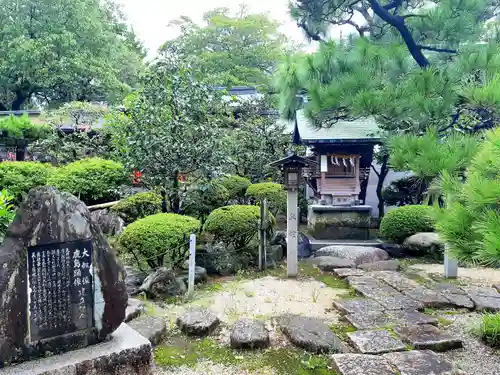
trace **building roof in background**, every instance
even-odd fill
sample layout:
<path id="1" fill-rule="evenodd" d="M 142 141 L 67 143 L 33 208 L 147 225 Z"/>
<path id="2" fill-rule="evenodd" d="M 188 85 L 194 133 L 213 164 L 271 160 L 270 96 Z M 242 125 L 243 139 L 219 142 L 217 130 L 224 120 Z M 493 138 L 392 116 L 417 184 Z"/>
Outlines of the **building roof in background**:
<path id="1" fill-rule="evenodd" d="M 306 144 L 321 143 L 329 143 L 352 142 L 368 141 L 376 143 L 380 140 L 379 132 L 380 130 L 376 121 L 372 118 L 362 118 L 351 121 L 338 120 L 331 128 L 316 128 L 312 123 L 305 115 L 303 110 L 297 111 L 295 124 L 292 123 L 293 128 L 293 142 Z"/>

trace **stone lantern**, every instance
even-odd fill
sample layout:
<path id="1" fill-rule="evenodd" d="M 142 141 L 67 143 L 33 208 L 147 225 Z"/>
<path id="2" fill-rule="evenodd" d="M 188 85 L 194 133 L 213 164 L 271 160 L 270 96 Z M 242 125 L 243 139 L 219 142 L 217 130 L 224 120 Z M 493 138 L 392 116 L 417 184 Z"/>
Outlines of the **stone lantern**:
<path id="1" fill-rule="evenodd" d="M 315 167 L 317 162 L 293 154 L 270 164 L 270 166 L 280 168 L 284 176 L 284 185 L 287 192 L 287 277 L 296 277 L 298 272 L 298 197 L 298 190 L 302 182 L 302 168 Z"/>

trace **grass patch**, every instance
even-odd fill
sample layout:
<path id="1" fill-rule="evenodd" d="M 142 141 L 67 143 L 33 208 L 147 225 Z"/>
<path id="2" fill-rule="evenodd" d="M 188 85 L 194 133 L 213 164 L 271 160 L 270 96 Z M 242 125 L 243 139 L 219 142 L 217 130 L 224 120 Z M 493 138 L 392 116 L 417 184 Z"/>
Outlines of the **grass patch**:
<path id="1" fill-rule="evenodd" d="M 355 327 L 351 325 L 346 322 L 339 322 L 338 324 L 332 325 L 329 326 L 330 330 L 338 337 L 343 341 L 349 341 L 348 333 L 358 331 Z"/>
<path id="2" fill-rule="evenodd" d="M 444 311 L 432 308 L 425 308 L 423 312 L 428 315 L 430 315 L 435 316 L 438 320 L 438 325 L 441 327 L 446 327 L 452 324 L 453 322 L 447 319 L 442 317 L 441 315 L 444 314 L 452 315 L 453 311 Z"/>
<path id="3" fill-rule="evenodd" d="M 290 348 L 275 348 L 258 351 L 239 351 L 226 347 L 219 346 L 213 339 L 207 338 L 196 340 L 191 340 L 183 336 L 171 337 L 165 345 L 157 347 L 154 351 L 156 365 L 162 367 L 176 367 L 185 366 L 193 368 L 198 363 L 205 360 L 228 366 L 235 366 L 251 372 L 271 367 L 278 375 L 338 375 L 330 369 L 328 356 L 316 355 Z"/>
<path id="4" fill-rule="evenodd" d="M 500 348 L 500 312 L 495 314 L 487 314 L 483 315 L 482 319 L 478 327 L 474 329 L 474 333 L 484 342 L 488 345 L 495 348 Z"/>

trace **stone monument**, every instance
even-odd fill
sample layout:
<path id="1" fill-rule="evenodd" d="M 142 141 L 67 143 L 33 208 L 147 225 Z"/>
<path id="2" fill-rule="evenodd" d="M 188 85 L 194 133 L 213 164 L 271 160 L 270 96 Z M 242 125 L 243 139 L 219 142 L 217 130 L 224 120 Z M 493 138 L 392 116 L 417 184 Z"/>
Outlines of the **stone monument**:
<path id="1" fill-rule="evenodd" d="M 19 209 L 0 249 L 0 368 L 22 362 L 29 361 L 83 348 L 109 340 L 112 333 L 120 327 L 124 321 L 128 298 L 124 278 L 124 272 L 98 226 L 91 219 L 91 215 L 84 203 L 72 195 L 60 192 L 50 187 L 34 188 Z M 150 348 L 142 347 L 143 356 L 151 358 Z M 148 362 L 147 358 L 142 358 L 141 362 Z M 85 366 L 89 366 L 88 357 Z M 124 347 L 121 341 L 118 346 Z M 50 358 L 55 361 L 56 356 Z"/>

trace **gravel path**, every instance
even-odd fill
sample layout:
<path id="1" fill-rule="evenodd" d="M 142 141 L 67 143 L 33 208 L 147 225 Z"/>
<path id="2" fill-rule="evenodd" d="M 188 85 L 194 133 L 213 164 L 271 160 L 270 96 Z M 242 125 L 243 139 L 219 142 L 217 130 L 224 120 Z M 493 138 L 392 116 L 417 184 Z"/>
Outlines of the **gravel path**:
<path id="1" fill-rule="evenodd" d="M 500 283 L 500 269 L 486 268 L 464 268 L 460 267 L 458 270 L 458 279 L 467 282 L 471 282 L 475 284 L 479 284 L 488 285 Z M 416 264 L 410 266 L 409 269 L 412 269 L 422 271 L 428 274 L 436 274 L 444 277 L 444 268 L 443 264 Z"/>
<path id="2" fill-rule="evenodd" d="M 274 372 L 270 369 L 266 368 L 255 371 L 250 372 L 235 366 L 226 366 L 208 361 L 204 361 L 199 363 L 195 368 L 183 367 L 179 367 L 168 369 L 158 369 L 155 371 L 155 375 L 274 375 Z"/>
<path id="3" fill-rule="evenodd" d="M 500 375 L 500 363 L 499 356 L 489 347 L 483 344 L 469 332 L 471 329 L 481 321 L 481 314 L 471 313 L 468 314 L 446 315 L 442 315 L 443 318 L 453 322 L 451 325 L 447 326 L 445 330 L 449 333 L 457 336 L 463 339 L 464 345 L 464 349 L 450 351 L 442 354 L 443 358 L 454 363 L 458 368 L 468 375 Z"/>

